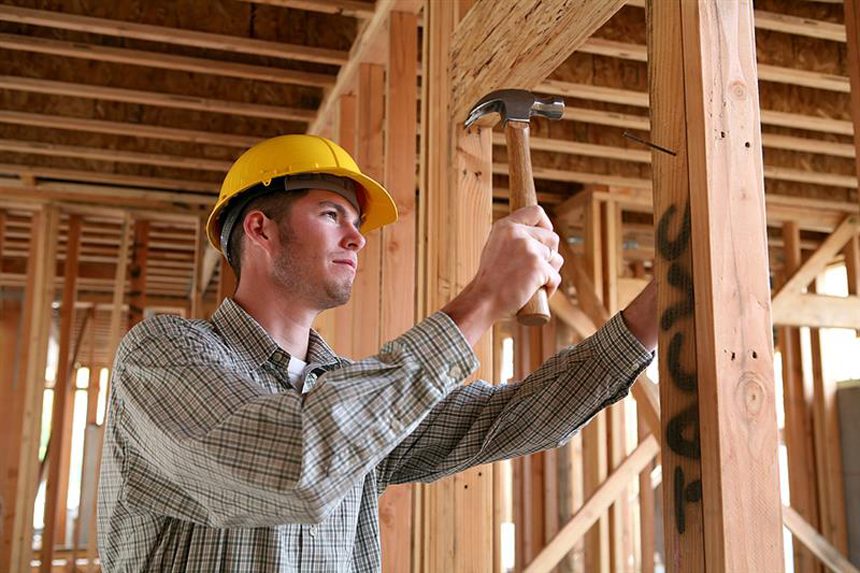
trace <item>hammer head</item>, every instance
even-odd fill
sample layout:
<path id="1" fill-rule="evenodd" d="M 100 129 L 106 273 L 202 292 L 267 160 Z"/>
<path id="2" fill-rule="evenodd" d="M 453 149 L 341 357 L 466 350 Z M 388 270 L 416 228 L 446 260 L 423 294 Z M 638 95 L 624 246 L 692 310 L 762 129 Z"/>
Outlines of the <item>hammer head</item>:
<path id="1" fill-rule="evenodd" d="M 540 116 L 555 120 L 561 119 L 563 115 L 564 105 L 563 99 L 559 97 L 537 98 L 529 90 L 513 89 L 495 90 L 483 98 L 472 108 L 465 123 L 467 128 L 480 118 L 493 113 L 498 113 L 501 117 L 503 125 L 509 121 L 529 122 L 531 116 Z"/>

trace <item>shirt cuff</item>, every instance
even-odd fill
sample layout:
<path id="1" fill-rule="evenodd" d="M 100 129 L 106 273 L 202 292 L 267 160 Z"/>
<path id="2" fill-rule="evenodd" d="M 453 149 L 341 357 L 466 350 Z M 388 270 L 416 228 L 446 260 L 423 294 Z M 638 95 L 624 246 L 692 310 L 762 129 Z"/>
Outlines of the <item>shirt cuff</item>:
<path id="1" fill-rule="evenodd" d="M 638 376 L 653 360 L 654 354 L 645 348 L 635 335 L 631 333 L 623 319 L 621 313 L 617 313 L 598 330 L 594 336 L 597 357 L 614 377 L 627 381 L 631 384 Z"/>
<path id="2" fill-rule="evenodd" d="M 411 329 L 395 340 L 389 343 L 383 348 L 383 352 L 398 349 L 413 357 L 440 385 L 440 390 L 445 393 L 456 387 L 477 369 L 479 362 L 470 345 L 454 321 L 445 313 L 438 311 L 424 319 Z"/>

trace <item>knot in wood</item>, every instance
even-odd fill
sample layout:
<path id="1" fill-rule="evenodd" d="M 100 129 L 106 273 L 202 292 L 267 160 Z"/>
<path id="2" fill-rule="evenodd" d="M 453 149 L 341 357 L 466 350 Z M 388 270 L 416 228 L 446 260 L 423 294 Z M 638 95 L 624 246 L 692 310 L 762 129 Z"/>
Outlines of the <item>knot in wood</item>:
<path id="1" fill-rule="evenodd" d="M 736 81 L 731 83 L 729 87 L 732 97 L 736 100 L 742 100 L 746 99 L 747 95 L 747 88 L 745 83 L 741 81 Z"/>
<path id="2" fill-rule="evenodd" d="M 742 410 L 745 415 L 749 418 L 753 418 L 758 417 L 764 407 L 766 392 L 764 384 L 762 383 L 760 375 L 755 372 L 747 371 L 742 374 L 739 383 L 739 387 Z"/>

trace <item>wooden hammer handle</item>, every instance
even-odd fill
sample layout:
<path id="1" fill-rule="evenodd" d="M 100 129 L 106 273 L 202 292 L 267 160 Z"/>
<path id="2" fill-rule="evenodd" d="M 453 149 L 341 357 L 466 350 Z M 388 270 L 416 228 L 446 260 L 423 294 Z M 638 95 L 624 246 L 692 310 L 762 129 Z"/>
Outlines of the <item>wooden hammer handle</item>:
<path id="1" fill-rule="evenodd" d="M 510 200 L 511 212 L 527 206 L 537 205 L 530 155 L 529 134 L 529 122 L 508 121 L 505 127 L 505 131 L 508 153 Z M 520 324 L 531 326 L 542 326 L 550 321 L 550 312 L 545 288 L 541 287 L 523 307 L 517 312 L 517 319 Z"/>

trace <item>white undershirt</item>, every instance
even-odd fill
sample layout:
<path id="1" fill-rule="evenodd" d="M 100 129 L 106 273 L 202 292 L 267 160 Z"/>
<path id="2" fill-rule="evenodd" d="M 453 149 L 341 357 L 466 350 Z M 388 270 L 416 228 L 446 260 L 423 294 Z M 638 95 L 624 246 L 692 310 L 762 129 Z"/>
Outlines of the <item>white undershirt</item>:
<path id="1" fill-rule="evenodd" d="M 287 368 L 288 378 L 289 382 L 301 392 L 302 386 L 301 375 L 304 369 L 307 365 L 307 363 L 294 357 L 291 357 Z"/>

